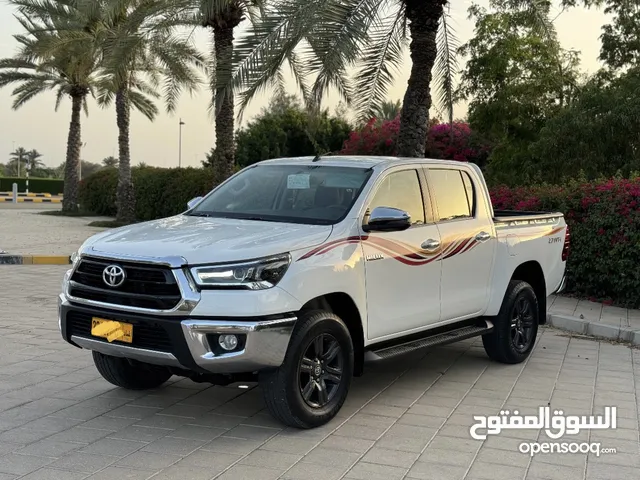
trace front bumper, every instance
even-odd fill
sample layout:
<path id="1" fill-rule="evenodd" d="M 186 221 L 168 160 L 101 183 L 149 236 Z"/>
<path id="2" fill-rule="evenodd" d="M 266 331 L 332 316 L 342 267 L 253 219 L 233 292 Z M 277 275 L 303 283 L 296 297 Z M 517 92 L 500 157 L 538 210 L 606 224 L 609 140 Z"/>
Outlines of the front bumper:
<path id="1" fill-rule="evenodd" d="M 127 358 L 153 364 L 179 368 L 201 373 L 231 374 L 236 373 L 248 373 L 282 365 L 297 317 L 293 314 L 273 315 L 267 317 L 241 318 L 208 318 L 168 316 L 141 314 L 83 305 L 72 304 L 62 293 L 59 297 L 59 325 L 62 336 L 68 342 L 81 348 L 92 350 L 108 355 Z M 110 343 L 104 339 L 92 336 L 89 331 L 92 317 L 121 321 L 133 324 L 133 345 L 115 341 Z M 241 341 L 236 351 L 224 352 L 214 343 L 217 335 L 236 334 Z"/>

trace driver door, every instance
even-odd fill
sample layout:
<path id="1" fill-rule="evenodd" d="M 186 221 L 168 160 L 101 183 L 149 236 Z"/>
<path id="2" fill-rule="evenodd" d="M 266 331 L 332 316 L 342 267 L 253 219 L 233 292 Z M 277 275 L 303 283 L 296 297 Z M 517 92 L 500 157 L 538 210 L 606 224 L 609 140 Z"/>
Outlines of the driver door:
<path id="1" fill-rule="evenodd" d="M 438 259 L 440 240 L 438 228 L 432 221 L 432 216 L 427 199 L 426 184 L 416 168 L 392 170 L 382 178 L 374 189 L 367 205 L 367 215 L 377 207 L 389 207 L 403 210 L 411 216 L 412 226 L 404 231 L 386 232 L 371 232 L 363 235 L 368 318 L 367 340 L 380 340 L 411 331 L 417 331 L 440 320 L 440 287 L 441 263 Z"/>

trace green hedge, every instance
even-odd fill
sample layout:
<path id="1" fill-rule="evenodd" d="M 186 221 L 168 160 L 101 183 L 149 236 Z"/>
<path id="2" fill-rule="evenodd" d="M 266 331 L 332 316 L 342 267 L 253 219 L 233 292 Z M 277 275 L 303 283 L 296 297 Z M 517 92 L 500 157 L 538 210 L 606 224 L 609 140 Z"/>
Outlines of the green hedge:
<path id="1" fill-rule="evenodd" d="M 136 198 L 136 219 L 143 221 L 167 217 L 177 214 L 186 210 L 188 201 L 195 197 L 204 195 L 212 189 L 214 184 L 212 169 L 180 168 L 171 169 L 148 167 L 133 167 L 132 174 Z M 80 203 L 82 208 L 100 215 L 115 216 L 117 210 L 116 203 L 116 193 L 118 173 L 116 169 L 104 169 L 84 179 L 80 186 Z"/>
<path id="2" fill-rule="evenodd" d="M 33 177 L 29 179 L 29 191 L 35 193 L 49 193 L 53 195 L 58 195 L 63 193 L 64 187 L 64 181 L 60 179 L 42 178 Z M 0 191 L 5 192 L 11 192 L 13 183 L 17 183 L 18 187 L 18 192 L 26 192 L 26 178 L 0 177 Z"/>
<path id="3" fill-rule="evenodd" d="M 535 186 L 516 188 L 499 187 L 492 189 L 491 195 L 494 208 L 501 209 L 563 211 L 571 233 L 571 248 L 567 268 L 567 292 L 608 304 L 614 303 L 621 306 L 636 308 L 640 307 L 640 213 L 640 178 L 630 179 L 614 179 L 589 182 L 576 182 L 563 186 Z"/>

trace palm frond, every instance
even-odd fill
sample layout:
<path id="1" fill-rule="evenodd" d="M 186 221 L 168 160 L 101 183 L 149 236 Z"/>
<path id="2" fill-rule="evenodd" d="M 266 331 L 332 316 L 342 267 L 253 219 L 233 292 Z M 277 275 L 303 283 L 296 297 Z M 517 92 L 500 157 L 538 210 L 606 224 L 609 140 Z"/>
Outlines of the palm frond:
<path id="1" fill-rule="evenodd" d="M 34 80 L 25 82 L 14 90 L 11 95 L 15 97 L 12 106 L 14 110 L 18 109 L 34 97 L 55 87 L 55 84 Z"/>
<path id="2" fill-rule="evenodd" d="M 155 118 L 159 112 L 157 107 L 154 102 L 144 95 L 139 92 L 133 91 L 129 92 L 130 105 L 141 113 L 148 119 L 151 121 L 155 120 Z"/>
<path id="3" fill-rule="evenodd" d="M 405 14 L 403 6 L 398 5 L 398 9 L 392 17 L 378 18 L 369 36 L 368 45 L 363 48 L 360 61 L 361 66 L 356 74 L 356 81 L 355 88 L 357 100 L 355 106 L 359 121 L 365 121 L 371 118 L 374 106 L 386 100 L 388 91 L 403 60 L 403 52 L 408 40 L 404 33 L 404 22 Z"/>
<path id="4" fill-rule="evenodd" d="M 460 43 L 451 24 L 452 20 L 447 11 L 442 17 L 436 40 L 437 44 L 437 56 L 433 71 L 434 75 L 436 96 L 436 101 L 439 105 L 441 109 L 445 111 L 450 124 L 452 124 L 454 115 L 453 110 L 455 102 L 455 76 L 459 68 L 457 52 L 460 46 Z"/>
<path id="5" fill-rule="evenodd" d="M 257 23 L 251 26 L 235 45 L 232 63 L 232 74 L 230 79 L 225 85 L 216 85 L 218 97 L 222 98 L 232 92 L 244 90 L 240 113 L 257 93 L 268 86 L 272 77 L 278 72 L 289 58 L 293 58 L 295 64 L 300 64 L 291 55 L 305 37 L 311 35 L 318 18 L 327 4 L 333 0 L 281 0 L 265 13 Z M 303 75 L 302 69 L 298 69 L 299 75 Z"/>
<path id="6" fill-rule="evenodd" d="M 66 94 L 66 92 L 65 88 L 62 84 L 61 86 L 59 86 L 57 91 L 56 94 L 56 100 L 54 110 L 55 111 L 57 112 L 61 104 L 62 100 Z"/>
<path id="7" fill-rule="evenodd" d="M 312 54 L 307 60 L 310 70 L 317 71 L 317 77 L 313 87 L 313 94 L 315 103 L 319 104 L 322 97 L 328 88 L 335 86 L 343 98 L 349 102 L 351 95 L 351 90 L 346 73 L 348 67 L 355 64 L 359 56 L 360 50 L 367 41 L 369 28 L 387 11 L 390 3 L 386 0 L 348 0 L 328 6 L 323 13 L 324 17 L 319 23 L 322 27 L 314 29 L 314 34 L 306 38 L 311 47 Z"/>

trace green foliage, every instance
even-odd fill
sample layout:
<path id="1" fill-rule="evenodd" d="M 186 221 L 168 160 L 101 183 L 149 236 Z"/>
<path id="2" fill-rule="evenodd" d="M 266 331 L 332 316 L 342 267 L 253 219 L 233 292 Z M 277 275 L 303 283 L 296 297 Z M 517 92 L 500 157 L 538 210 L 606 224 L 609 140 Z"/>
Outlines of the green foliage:
<path id="1" fill-rule="evenodd" d="M 49 193 L 53 195 L 58 195 L 63 193 L 64 181 L 59 179 L 47 178 L 29 178 L 29 191 L 36 193 Z M 11 192 L 13 183 L 17 183 L 19 192 L 26 192 L 26 178 L 22 177 L 18 178 L 12 177 L 0 177 L 0 191 L 5 192 Z"/>
<path id="2" fill-rule="evenodd" d="M 546 178 L 558 180 L 572 177 L 577 171 L 582 170 L 587 179 L 614 176 L 618 170 L 624 175 L 629 175 L 632 171 L 640 169 L 640 139 L 637 134 L 640 129 L 640 97 L 636 94 L 640 89 L 640 69 L 634 69 L 615 79 L 605 72 L 591 79 L 582 90 L 578 100 L 555 117 L 548 120 L 538 139 L 530 148 Z"/>
<path id="3" fill-rule="evenodd" d="M 567 267 L 567 291 L 597 301 L 611 302 L 627 307 L 640 308 L 640 271 L 637 267 L 640 257 L 640 178 L 630 179 L 613 179 L 590 182 L 575 180 L 560 186 L 543 185 L 511 189 L 506 187 L 492 188 L 491 193 L 494 208 L 541 211 L 562 211 L 570 227 L 571 237 L 571 251 Z"/>
<path id="4" fill-rule="evenodd" d="M 270 158 L 305 156 L 335 152 L 339 151 L 348 137 L 351 127 L 348 122 L 339 117 L 330 115 L 328 111 L 310 112 L 302 107 L 295 97 L 286 95 L 277 97 L 270 103 L 269 107 L 265 109 L 245 127 L 236 132 L 236 164 L 241 168 Z M 203 164 L 210 167 L 214 157 L 211 152 Z"/>
<path id="5" fill-rule="evenodd" d="M 532 180 L 540 170 L 529 150 L 529 145 L 538 139 L 539 133 L 547 120 L 555 115 L 575 97 L 578 80 L 578 58 L 576 53 L 562 50 L 550 20 L 548 7 L 539 6 L 536 16 L 532 15 L 528 7 L 514 6 L 511 0 L 492 0 L 490 12 L 474 4 L 470 9 L 470 16 L 476 20 L 475 36 L 461 48 L 461 53 L 469 57 L 458 94 L 459 98 L 469 99 L 469 122 L 473 130 L 488 138 L 494 146 L 489 162 L 488 175 L 500 182 L 509 183 L 524 183 Z M 541 29 L 547 33 L 541 36 Z"/>
<path id="6" fill-rule="evenodd" d="M 600 55 L 600 59 L 611 69 L 615 71 L 630 67 L 640 67 L 640 2 L 636 0 L 606 0 L 605 14 L 612 16 L 612 23 L 605 25 L 601 37 L 602 42 Z"/>
<path id="7" fill-rule="evenodd" d="M 169 169 L 150 167 L 132 167 L 132 173 L 136 199 L 136 219 L 143 221 L 171 216 L 186 210 L 187 202 L 195 197 L 205 195 L 213 188 L 213 175 L 210 169 L 182 168 Z M 118 170 L 111 168 L 106 168 L 80 181 L 80 207 L 99 215 L 114 216 L 117 212 L 116 203 L 116 190 L 118 178 Z"/>

